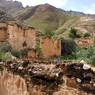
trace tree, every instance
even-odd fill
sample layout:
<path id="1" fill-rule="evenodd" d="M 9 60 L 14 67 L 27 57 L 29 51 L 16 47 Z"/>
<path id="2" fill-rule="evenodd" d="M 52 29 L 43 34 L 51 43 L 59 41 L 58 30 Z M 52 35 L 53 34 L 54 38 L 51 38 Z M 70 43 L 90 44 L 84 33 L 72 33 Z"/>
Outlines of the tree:
<path id="1" fill-rule="evenodd" d="M 74 40 L 68 39 L 67 40 L 65 39 L 63 40 L 62 41 L 62 47 L 63 51 L 62 49 L 64 55 L 71 55 L 75 53 L 76 51 L 76 42 L 75 44 Z"/>

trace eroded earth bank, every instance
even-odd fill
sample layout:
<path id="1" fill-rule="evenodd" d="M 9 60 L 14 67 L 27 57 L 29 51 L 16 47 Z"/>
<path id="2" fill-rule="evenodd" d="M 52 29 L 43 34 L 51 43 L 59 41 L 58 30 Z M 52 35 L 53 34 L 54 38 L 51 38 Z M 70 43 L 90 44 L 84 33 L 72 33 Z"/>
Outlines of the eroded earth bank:
<path id="1" fill-rule="evenodd" d="M 58 64 L 50 64 L 43 62 L 38 62 L 20 61 L 19 62 L 15 61 L 9 61 L 7 62 L 0 62 L 0 95 L 95 95 L 95 68 L 92 66 L 85 64 L 80 63 Z"/>

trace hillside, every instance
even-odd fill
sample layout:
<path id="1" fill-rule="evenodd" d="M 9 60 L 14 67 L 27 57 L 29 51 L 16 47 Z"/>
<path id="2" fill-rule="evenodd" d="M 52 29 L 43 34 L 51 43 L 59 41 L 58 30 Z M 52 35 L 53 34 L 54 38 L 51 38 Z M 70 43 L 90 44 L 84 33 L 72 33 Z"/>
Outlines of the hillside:
<path id="1" fill-rule="evenodd" d="M 22 8 L 23 7 L 21 2 L 9 0 L 0 0 L 0 7 L 8 13 L 6 14 L 10 14 L 17 10 L 18 8 Z"/>
<path id="2" fill-rule="evenodd" d="M 83 33 L 90 32 L 91 34 L 95 34 L 95 30 L 94 32 L 95 28 L 95 18 L 88 16 L 90 17 L 86 16 L 82 16 L 82 17 L 71 19 L 69 20 L 60 27 L 58 27 L 60 28 L 56 30 L 57 34 L 61 34 L 58 36 L 64 36 L 65 34 L 65 37 L 68 37 L 68 34 L 72 27 L 73 28 L 74 28 L 78 30 L 79 32 L 85 34 Z"/>
<path id="3" fill-rule="evenodd" d="M 31 8 L 25 13 L 17 16 L 17 19 L 22 20 L 27 24 L 29 24 L 33 26 L 38 28 L 39 30 L 44 31 L 54 31 L 58 29 L 60 27 L 66 22 L 71 19 L 75 18 L 76 16 L 76 18 L 79 16 L 70 15 L 64 11 L 60 9 L 58 9 L 48 4 L 42 4 L 44 5 L 39 5 Z"/>
<path id="4" fill-rule="evenodd" d="M 20 15 L 16 15 L 16 17 L 15 15 L 16 19 L 24 21 L 25 23 L 31 25 L 35 27 L 41 31 L 43 32 L 46 31 L 54 31 L 58 33 L 56 34 L 61 34 L 61 37 L 63 33 L 66 37 L 68 35 L 68 31 L 73 27 L 80 31 L 81 32 L 94 32 L 95 26 L 95 17 L 94 15 L 90 15 L 79 12 L 69 11 L 67 11 L 60 9 L 57 8 L 48 4 L 43 4 L 41 5 L 37 5 L 39 6 L 25 8 L 23 14 L 22 11 Z"/>
<path id="5" fill-rule="evenodd" d="M 78 31 L 83 32 L 89 32 L 94 33 L 95 25 L 95 15 L 85 14 L 81 12 L 70 11 L 66 11 L 61 9 L 59 9 L 51 5 L 47 4 L 43 4 L 32 7 L 26 6 L 28 7 L 23 7 L 22 3 L 17 1 L 7 0 L 9 1 L 5 0 L 0 0 L 0 9 L 2 9 L 8 12 L 7 13 L 7 14 L 15 18 L 16 20 L 24 22 L 26 24 L 33 26 L 39 30 L 43 32 L 45 31 L 50 32 L 48 31 L 52 32 L 53 31 L 57 33 L 57 37 L 59 34 L 59 36 L 63 36 L 68 37 L 68 34 L 70 30 L 72 27 L 77 29 Z"/>
<path id="6" fill-rule="evenodd" d="M 10 20 L 14 20 L 13 17 L 9 16 L 1 7 L 0 9 L 0 22 L 5 22 Z"/>

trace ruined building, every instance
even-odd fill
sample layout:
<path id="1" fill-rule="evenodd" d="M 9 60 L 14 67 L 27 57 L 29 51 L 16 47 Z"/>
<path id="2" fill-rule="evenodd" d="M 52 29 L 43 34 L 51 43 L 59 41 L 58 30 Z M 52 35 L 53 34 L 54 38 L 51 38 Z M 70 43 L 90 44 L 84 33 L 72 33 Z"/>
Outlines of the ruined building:
<path id="1" fill-rule="evenodd" d="M 35 47 L 36 41 L 35 43 L 36 39 L 36 32 L 35 28 L 31 27 L 24 26 L 26 27 L 22 26 L 21 26 L 15 23 L 8 23 L 8 32 L 7 30 L 8 34 L 8 40 L 12 47 L 16 49 L 23 49 L 25 47 L 31 49 L 35 49 Z"/>
<path id="2" fill-rule="evenodd" d="M 11 46 L 14 50 L 21 50 L 27 48 L 29 51 L 30 53 L 32 50 L 32 53 L 34 49 L 35 51 L 36 37 L 36 29 L 33 27 L 27 26 L 23 25 L 25 26 L 16 23 L 15 21 L 10 21 L 6 23 L 0 23 L 0 42 L 3 42 L 8 41 Z M 32 55 L 33 53 L 30 54 L 29 52 L 29 56 L 34 56 Z"/>
<path id="3" fill-rule="evenodd" d="M 0 23 L 0 42 L 3 42 L 8 41 L 13 49 L 18 50 L 20 50 L 26 48 L 28 49 L 28 57 L 37 57 L 36 45 L 37 31 L 34 27 L 17 24 L 15 21 L 10 21 L 6 23 Z M 54 39 L 50 38 L 40 37 L 40 46 L 42 54 L 42 57 L 48 58 L 49 57 L 56 56 L 60 56 L 61 54 L 61 41 L 58 39 Z"/>

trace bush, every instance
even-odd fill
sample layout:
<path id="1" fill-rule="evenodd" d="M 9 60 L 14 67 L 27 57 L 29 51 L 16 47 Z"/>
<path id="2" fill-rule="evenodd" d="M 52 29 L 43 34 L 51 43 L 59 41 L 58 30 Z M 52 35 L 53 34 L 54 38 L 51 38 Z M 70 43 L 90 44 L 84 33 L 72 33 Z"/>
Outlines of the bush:
<path id="1" fill-rule="evenodd" d="M 12 50 L 11 52 L 13 56 L 20 58 L 21 55 L 19 51 L 15 50 Z"/>
<path id="2" fill-rule="evenodd" d="M 84 37 L 90 37 L 92 35 L 88 32 L 84 34 Z"/>
<path id="3" fill-rule="evenodd" d="M 23 49 L 21 50 L 17 51 L 19 50 L 13 50 L 11 51 L 12 55 L 19 58 L 23 58 L 23 57 L 27 56 L 27 51 L 28 53 L 27 49 Z"/>
<path id="4" fill-rule="evenodd" d="M 7 61 L 8 61 L 12 60 L 12 56 L 11 52 L 8 52 L 2 55 L 2 60 Z"/>
<path id="5" fill-rule="evenodd" d="M 77 59 L 79 60 L 83 60 L 87 62 L 88 63 L 95 65 L 95 47 L 93 46 L 88 46 L 88 47 L 81 49 L 79 49 L 79 50 L 76 54 Z"/>
<path id="6" fill-rule="evenodd" d="M 95 65 L 95 55 L 92 55 L 90 59 L 90 62 L 88 62 L 94 65 Z"/>
<path id="7" fill-rule="evenodd" d="M 81 35 L 76 29 L 72 28 L 71 29 L 69 35 L 69 37 L 74 39 L 75 38 L 80 38 L 81 36 Z"/>
<path id="8" fill-rule="evenodd" d="M 12 52 L 5 52 L 7 53 L 3 52 L 0 51 L 0 60 L 8 61 L 12 60 L 12 56 L 14 56 L 10 53 Z"/>
<path id="9" fill-rule="evenodd" d="M 0 46 L 0 51 L 5 52 L 10 52 L 12 48 L 11 47 L 8 43 L 1 43 Z"/>
<path id="10" fill-rule="evenodd" d="M 0 15 L 5 15 L 5 12 L 0 9 Z"/>
<path id="11" fill-rule="evenodd" d="M 44 34 L 45 37 L 49 37 L 50 38 L 54 36 L 56 34 L 53 32 L 49 31 L 45 31 Z"/>
<path id="12" fill-rule="evenodd" d="M 63 56 L 67 57 L 71 57 L 71 56 L 75 55 L 76 51 L 76 47 L 77 47 L 75 42 L 73 41 L 75 40 L 67 39 L 69 40 L 64 39 L 63 41 L 62 39 L 62 45 L 61 49 L 62 47 L 62 52 Z"/>

